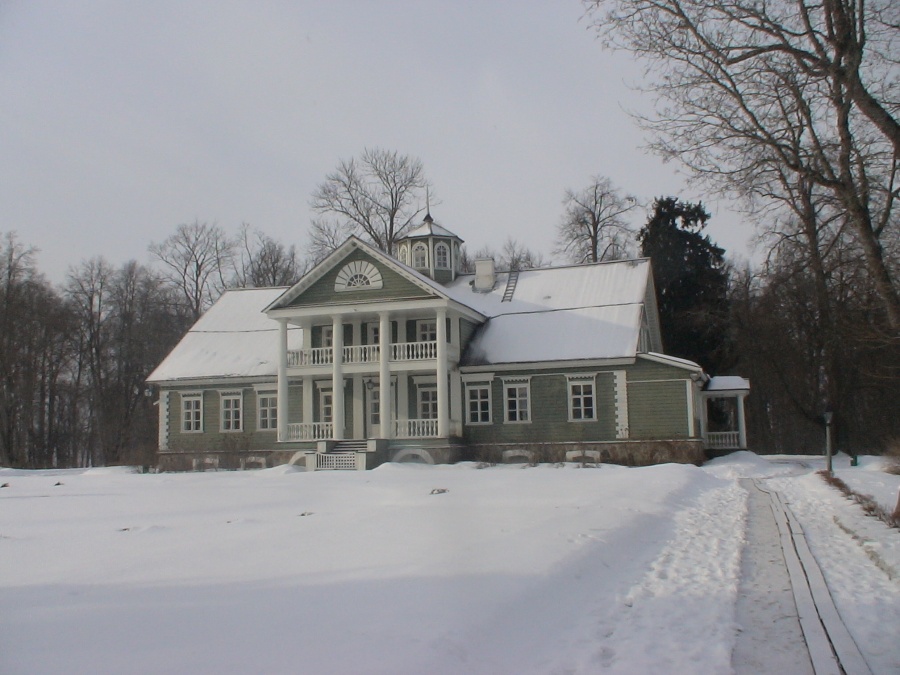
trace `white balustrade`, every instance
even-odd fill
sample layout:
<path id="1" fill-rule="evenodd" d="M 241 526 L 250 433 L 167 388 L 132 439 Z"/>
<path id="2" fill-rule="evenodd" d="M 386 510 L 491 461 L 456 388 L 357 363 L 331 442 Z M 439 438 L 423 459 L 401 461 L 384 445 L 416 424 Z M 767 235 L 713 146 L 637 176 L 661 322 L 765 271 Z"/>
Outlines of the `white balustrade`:
<path id="1" fill-rule="evenodd" d="M 288 367 L 307 366 L 314 366 L 331 365 L 333 361 L 333 349 L 329 347 L 327 348 L 314 348 L 288 351 Z"/>
<path id="2" fill-rule="evenodd" d="M 377 363 L 380 358 L 380 350 L 378 345 L 353 345 L 343 347 L 343 362 L 348 364 L 365 363 Z"/>
<path id="3" fill-rule="evenodd" d="M 423 341 L 419 342 L 395 343 L 391 345 L 391 360 L 396 361 L 404 361 L 433 360 L 437 358 L 437 341 Z"/>
<path id="4" fill-rule="evenodd" d="M 396 420 L 393 422 L 394 426 L 394 436 L 397 438 L 422 438 L 437 437 L 438 433 L 438 419 L 410 419 L 408 420 Z"/>
<path id="5" fill-rule="evenodd" d="M 332 423 L 293 423 L 287 425 L 287 441 L 324 440 L 333 438 L 333 427 Z"/>

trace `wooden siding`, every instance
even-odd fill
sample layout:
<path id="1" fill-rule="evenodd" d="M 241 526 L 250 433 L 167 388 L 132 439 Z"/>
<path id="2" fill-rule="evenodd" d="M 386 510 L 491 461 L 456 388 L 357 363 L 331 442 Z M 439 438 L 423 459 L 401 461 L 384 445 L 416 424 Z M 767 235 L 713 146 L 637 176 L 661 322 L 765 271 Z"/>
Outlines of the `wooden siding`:
<path id="1" fill-rule="evenodd" d="M 569 395 L 567 374 L 577 374 L 591 372 L 584 369 L 568 369 L 550 373 L 543 371 L 523 371 L 502 374 L 509 377 L 531 376 L 530 384 L 530 405 L 531 423 L 511 423 L 505 421 L 506 405 L 504 383 L 500 375 L 496 375 L 492 384 L 492 425 L 464 425 L 464 436 L 467 442 L 472 444 L 532 442 L 570 442 L 615 440 L 615 392 L 612 372 L 599 372 L 595 378 L 595 395 L 596 417 L 595 421 L 569 422 Z M 467 410 L 464 398 L 464 415 Z"/>
<path id="2" fill-rule="evenodd" d="M 291 302 L 290 306 L 299 307 L 360 302 L 365 303 L 396 299 L 423 298 L 434 297 L 433 293 L 428 292 L 390 269 L 380 261 L 375 260 L 361 250 L 356 249 L 299 296 Z M 370 262 L 377 267 L 383 277 L 383 285 L 382 289 L 335 292 L 334 288 L 337 275 L 346 264 L 353 261 L 363 261 Z"/>
<path id="3" fill-rule="evenodd" d="M 478 324 L 465 319 L 460 319 L 460 348 L 462 353 L 468 345 L 474 333 L 478 329 Z"/>
<path id="4" fill-rule="evenodd" d="M 258 430 L 258 393 L 253 386 L 232 387 L 223 386 L 202 390 L 203 431 L 198 433 L 185 433 L 181 431 L 181 390 L 170 391 L 169 400 L 169 451 L 180 452 L 243 451 L 276 449 L 277 443 L 276 430 Z M 220 432 L 220 392 L 239 390 L 242 395 L 242 432 Z M 289 422 L 299 421 L 302 409 L 302 387 L 291 385 L 288 391 Z M 276 384 L 271 389 L 259 390 L 275 394 Z M 182 391 L 197 392 L 198 388 L 189 388 Z"/>
<path id="5" fill-rule="evenodd" d="M 630 439 L 680 439 L 689 437 L 687 398 L 685 381 L 671 381 L 628 382 L 628 393 L 629 435 Z"/>

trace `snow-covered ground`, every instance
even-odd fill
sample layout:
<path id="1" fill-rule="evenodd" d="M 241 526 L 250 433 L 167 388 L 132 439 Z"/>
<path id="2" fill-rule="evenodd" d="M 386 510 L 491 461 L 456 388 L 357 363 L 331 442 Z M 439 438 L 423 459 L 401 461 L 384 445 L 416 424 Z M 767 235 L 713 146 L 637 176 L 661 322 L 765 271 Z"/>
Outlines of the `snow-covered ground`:
<path id="1" fill-rule="evenodd" d="M 747 518 L 747 493 L 737 480 L 750 475 L 783 492 L 802 523 L 843 618 L 875 673 L 900 673 L 900 578 L 900 534 L 873 520 L 810 472 L 822 466 L 821 458 L 765 458 L 741 452 L 702 467 L 667 465 L 646 468 L 553 466 L 385 465 L 371 472 L 295 472 L 286 467 L 252 472 L 140 475 L 121 469 L 24 472 L 0 468 L 0 547 L 0 673 L 50 673 L 730 673 L 737 631 L 735 608 Z M 837 473 L 857 490 L 896 499 L 900 478 L 876 470 L 874 458 L 851 470 L 840 456 Z"/>

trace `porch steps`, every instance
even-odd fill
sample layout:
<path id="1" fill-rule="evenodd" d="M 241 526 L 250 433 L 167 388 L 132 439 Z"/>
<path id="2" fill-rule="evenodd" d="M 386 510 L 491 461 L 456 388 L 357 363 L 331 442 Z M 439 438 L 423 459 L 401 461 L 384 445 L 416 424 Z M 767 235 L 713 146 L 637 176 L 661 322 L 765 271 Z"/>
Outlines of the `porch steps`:
<path id="1" fill-rule="evenodd" d="M 367 451 L 367 440 L 363 439 L 359 440 L 356 439 L 352 440 L 346 440 L 338 441 L 330 452 L 331 453 L 346 452 L 363 452 Z"/>
<path id="2" fill-rule="evenodd" d="M 506 288 L 503 296 L 501 302 L 507 302 L 511 301 L 516 287 L 519 275 L 519 271 L 509 271 Z"/>

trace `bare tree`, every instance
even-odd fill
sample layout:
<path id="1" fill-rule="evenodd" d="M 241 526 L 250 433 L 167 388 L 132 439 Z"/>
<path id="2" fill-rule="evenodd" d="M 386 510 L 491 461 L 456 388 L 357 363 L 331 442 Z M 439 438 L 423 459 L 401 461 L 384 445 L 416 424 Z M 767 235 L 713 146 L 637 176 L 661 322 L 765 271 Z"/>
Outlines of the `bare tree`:
<path id="1" fill-rule="evenodd" d="M 244 223 L 237 239 L 240 252 L 239 263 L 236 267 L 236 285 L 240 287 L 262 287 L 291 285 L 297 281 L 304 272 L 304 266 L 298 259 L 294 244 L 287 247 L 258 230 L 251 231 L 249 225 Z"/>
<path id="2" fill-rule="evenodd" d="M 621 195 L 608 177 L 594 176 L 589 186 L 579 191 L 567 190 L 563 201 L 565 212 L 557 228 L 557 248 L 555 252 L 563 255 L 572 262 L 579 263 L 626 258 L 633 247 L 633 234 L 623 216 L 634 208 L 637 203 L 634 197 Z"/>
<path id="3" fill-rule="evenodd" d="M 364 150 L 360 157 L 341 161 L 335 171 L 327 175 L 326 180 L 317 187 L 311 198 L 310 207 L 321 216 L 314 220 L 312 233 L 313 245 L 320 255 L 333 242 L 353 234 L 362 236 L 379 249 L 390 254 L 396 241 L 408 230 L 415 218 L 422 210 L 423 192 L 428 185 L 421 160 L 405 155 L 377 148 Z"/>
<path id="4" fill-rule="evenodd" d="M 594 0 L 588 3 L 597 29 L 610 45 L 626 49 L 646 59 L 650 85 L 658 104 L 654 115 L 642 118 L 642 125 L 656 135 L 652 146 L 664 156 L 681 160 L 700 178 L 720 189 L 744 195 L 772 166 L 780 166 L 830 191 L 847 217 L 848 233 L 862 252 L 865 265 L 893 333 L 900 328 L 900 293 L 885 255 L 885 240 L 894 237 L 898 220 L 894 214 L 898 155 L 896 112 L 898 81 L 890 69 L 897 61 L 897 8 L 887 0 L 858 4 L 843 0 L 815 3 L 802 0 L 777 0 L 765 3 L 747 0 L 722 3 L 717 0 Z"/>
<path id="5" fill-rule="evenodd" d="M 162 263 L 164 279 L 179 293 L 191 318 L 196 321 L 227 286 L 227 280 L 231 275 L 235 250 L 235 244 L 218 225 L 196 222 L 179 225 L 174 233 L 161 243 L 152 243 L 149 248 L 150 253 Z"/>
<path id="6" fill-rule="evenodd" d="M 461 270 L 465 272 L 474 272 L 474 261 L 478 259 L 493 258 L 498 270 L 509 271 L 518 271 L 542 267 L 548 264 L 541 253 L 532 250 L 512 237 L 508 237 L 499 253 L 488 246 L 483 246 L 470 256 L 464 247 L 461 256 Z"/>

